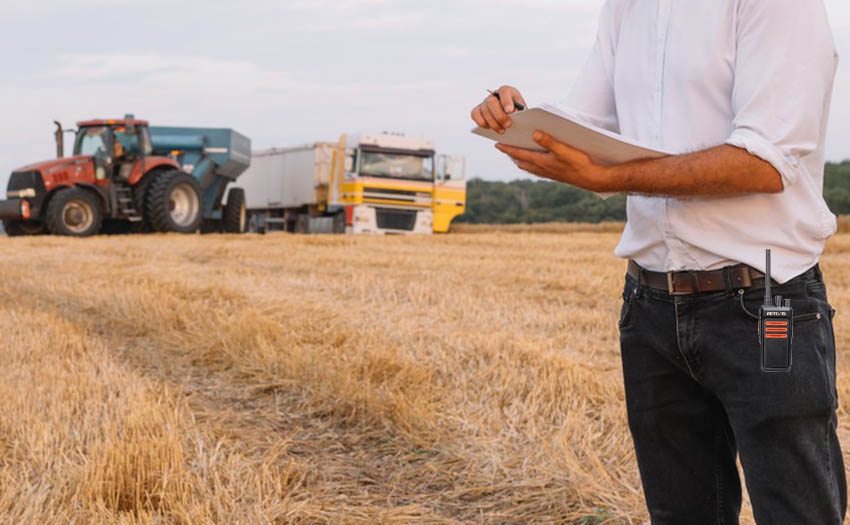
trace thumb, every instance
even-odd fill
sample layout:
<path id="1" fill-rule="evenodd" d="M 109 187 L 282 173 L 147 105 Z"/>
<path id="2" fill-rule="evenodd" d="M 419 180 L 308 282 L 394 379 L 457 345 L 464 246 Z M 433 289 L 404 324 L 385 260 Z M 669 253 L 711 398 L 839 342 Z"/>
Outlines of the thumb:
<path id="1" fill-rule="evenodd" d="M 561 144 L 556 141 L 548 134 L 544 132 L 538 130 L 532 135 L 532 139 L 541 146 L 548 150 L 553 152 Z"/>

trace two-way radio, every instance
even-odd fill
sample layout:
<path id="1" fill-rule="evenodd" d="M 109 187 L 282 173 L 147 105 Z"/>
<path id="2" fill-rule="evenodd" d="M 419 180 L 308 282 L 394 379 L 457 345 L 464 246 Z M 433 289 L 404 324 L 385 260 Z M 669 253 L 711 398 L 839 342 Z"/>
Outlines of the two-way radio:
<path id="1" fill-rule="evenodd" d="M 771 253 L 768 248 L 766 255 L 765 288 L 764 304 L 760 307 L 759 324 L 759 335 L 761 347 L 761 367 L 763 372 L 790 372 L 792 363 L 792 354 L 791 350 L 793 319 L 793 312 L 790 299 L 783 300 L 781 295 L 771 298 Z"/>

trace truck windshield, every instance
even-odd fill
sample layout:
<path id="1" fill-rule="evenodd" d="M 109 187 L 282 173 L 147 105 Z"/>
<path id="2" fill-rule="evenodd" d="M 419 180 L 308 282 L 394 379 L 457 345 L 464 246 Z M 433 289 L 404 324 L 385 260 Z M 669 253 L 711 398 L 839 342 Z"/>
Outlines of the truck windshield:
<path id="1" fill-rule="evenodd" d="M 81 128 L 78 133 L 74 151 L 74 155 L 94 155 L 99 151 L 106 154 L 108 150 L 106 143 L 107 137 L 107 128 L 104 126 Z"/>
<path id="2" fill-rule="evenodd" d="M 361 155 L 360 166 L 360 175 L 365 176 L 433 181 L 433 156 L 420 156 L 389 153 L 369 152 L 364 151 Z"/>

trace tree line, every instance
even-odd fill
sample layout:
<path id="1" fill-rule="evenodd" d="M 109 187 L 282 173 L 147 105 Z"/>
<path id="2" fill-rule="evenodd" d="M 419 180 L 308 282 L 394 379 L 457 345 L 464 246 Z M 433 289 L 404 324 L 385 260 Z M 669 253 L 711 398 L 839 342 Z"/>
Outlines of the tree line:
<path id="1" fill-rule="evenodd" d="M 604 200 L 590 192 L 567 185 L 545 180 L 533 180 L 527 179 L 504 182 L 487 181 L 476 178 L 469 181 L 467 191 L 467 212 L 456 220 L 456 222 L 498 224 L 554 222 L 558 221 L 579 222 L 626 221 L 626 196 L 616 195 Z M 825 166 L 824 195 L 827 203 L 835 215 L 850 214 L 850 160 L 839 164 L 829 163 Z"/>

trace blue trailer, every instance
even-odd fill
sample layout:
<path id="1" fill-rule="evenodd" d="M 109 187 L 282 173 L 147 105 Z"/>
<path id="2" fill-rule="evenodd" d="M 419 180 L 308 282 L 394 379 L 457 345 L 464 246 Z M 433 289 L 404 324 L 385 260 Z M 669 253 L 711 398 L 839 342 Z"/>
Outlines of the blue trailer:
<path id="1" fill-rule="evenodd" d="M 35 235 L 45 233 L 83 237 L 100 233 L 124 233 L 149 231 L 191 233 L 198 231 L 240 233 L 246 230 L 245 192 L 231 184 L 251 165 L 251 140 L 230 128 L 152 127 L 130 114 L 121 119 L 84 121 L 77 125 L 72 158 L 64 158 L 64 131 L 57 121 L 57 159 L 27 165 L 14 171 L 7 186 L 7 200 L 0 201 L 0 218 L 8 235 Z"/>
<path id="2" fill-rule="evenodd" d="M 233 182 L 250 166 L 251 156 L 251 143 L 248 138 L 231 129 L 223 128 L 195 128 L 150 126 L 153 155 L 170 156 L 180 164 L 183 171 L 191 174 L 198 182 L 203 213 L 201 231 L 225 231 L 233 233 L 244 233 L 246 218 L 244 190 L 231 186 L 226 203 L 224 197 L 229 185 Z M 225 215 L 230 208 L 234 215 Z"/>

